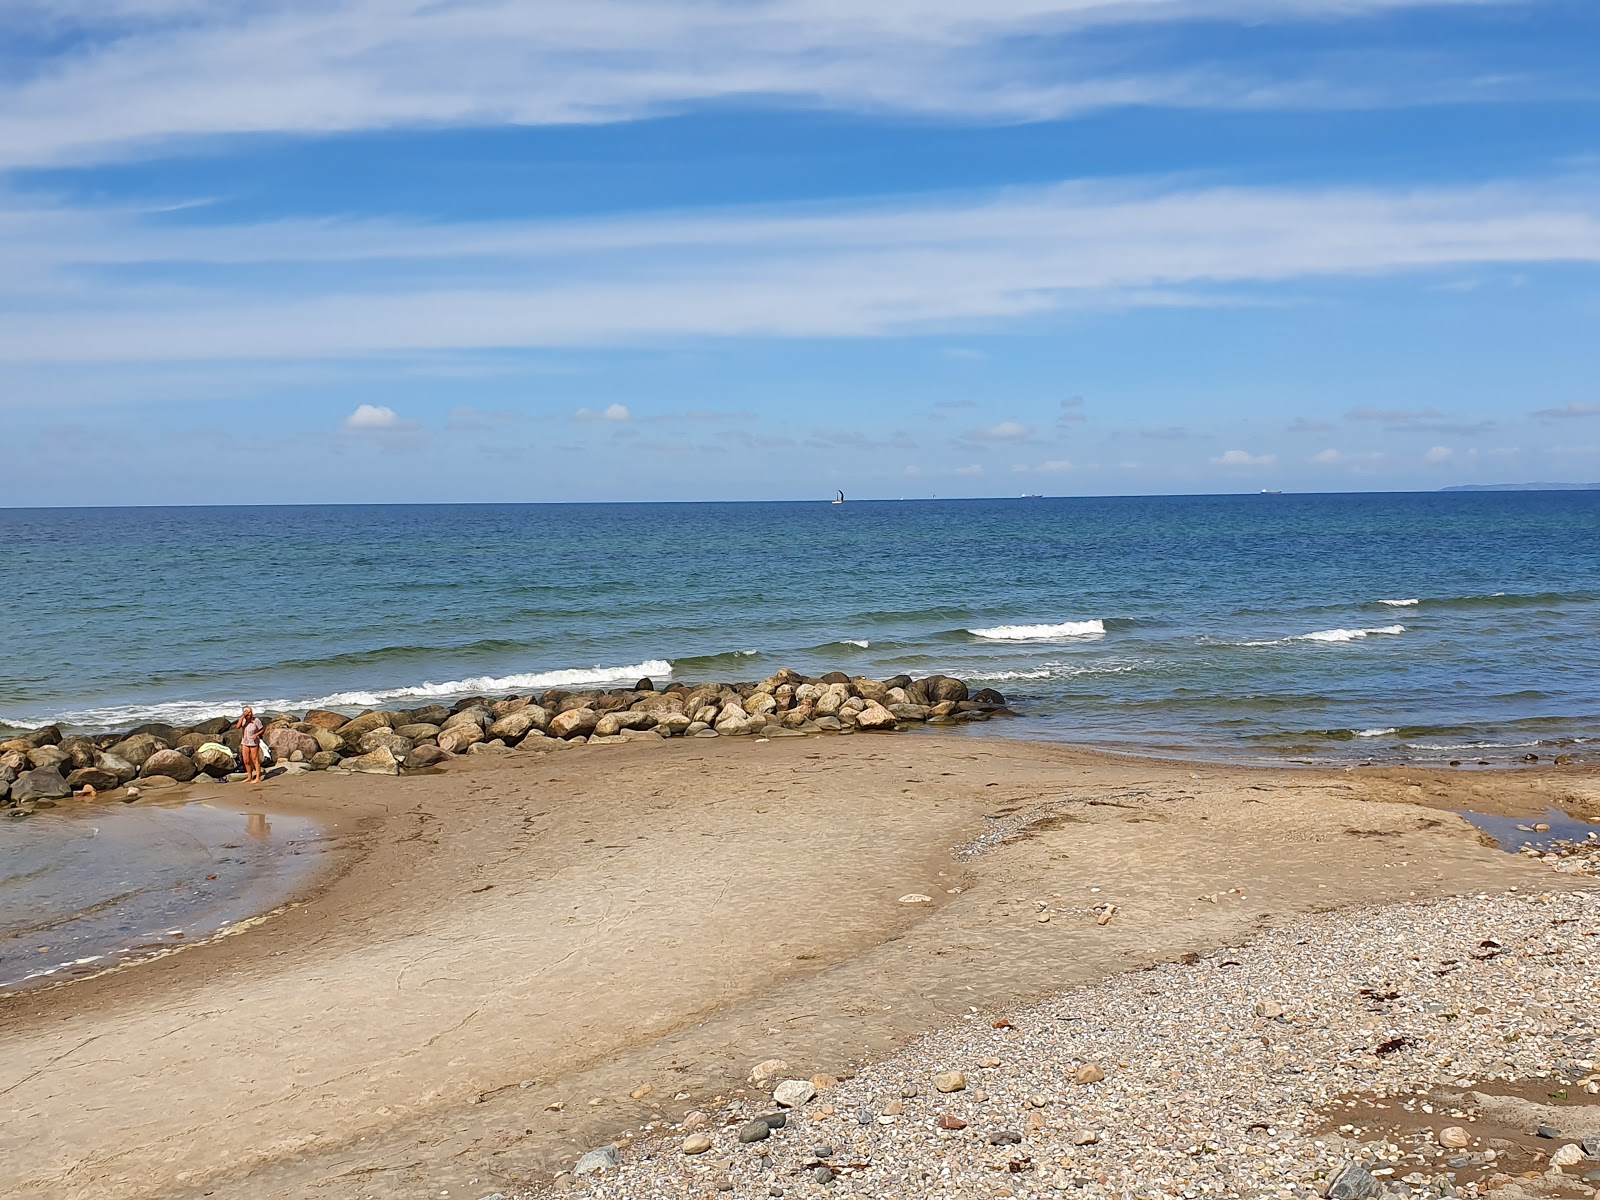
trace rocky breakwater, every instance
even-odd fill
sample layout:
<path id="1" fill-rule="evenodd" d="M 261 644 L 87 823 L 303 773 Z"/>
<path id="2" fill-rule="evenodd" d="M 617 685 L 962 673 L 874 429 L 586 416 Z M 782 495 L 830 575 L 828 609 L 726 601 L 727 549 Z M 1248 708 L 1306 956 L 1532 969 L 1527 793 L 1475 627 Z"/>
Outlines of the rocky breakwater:
<path id="1" fill-rule="evenodd" d="M 790 736 L 894 731 L 917 725 L 951 725 L 1011 714 L 1003 695 L 992 689 L 970 690 L 964 681 L 941 674 L 917 679 L 904 675 L 882 680 L 833 672 L 815 679 L 787 669 L 757 683 L 672 684 L 661 689 L 645 678 L 629 689 L 602 691 L 550 690 L 538 695 L 464 698 L 454 703 L 401 710 L 369 710 L 353 716 L 327 710 L 260 713 L 267 724 L 263 739 L 273 754 L 268 775 L 330 769 L 385 774 L 434 766 L 455 755 L 555 748 L 560 745 L 619 742 L 641 737 Z M 117 791 L 125 799 L 200 779 L 242 780 L 237 715 L 222 715 L 183 728 L 152 722 L 124 732 L 68 735 L 51 725 L 0 743 L 0 804 L 20 816 L 65 798 Z"/>

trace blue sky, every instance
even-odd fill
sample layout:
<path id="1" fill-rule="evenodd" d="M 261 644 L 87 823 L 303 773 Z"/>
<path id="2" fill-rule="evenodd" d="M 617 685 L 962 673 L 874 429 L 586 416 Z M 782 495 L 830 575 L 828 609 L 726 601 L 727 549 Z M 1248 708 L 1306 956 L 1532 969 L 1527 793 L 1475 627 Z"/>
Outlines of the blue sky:
<path id="1" fill-rule="evenodd" d="M 860 497 L 1431 488 L 1466 482 L 1600 479 L 1600 8 L 1588 0 L 751 0 L 321 0 L 6 0 L 0 12 L 0 504 L 812 498 L 839 488 Z"/>

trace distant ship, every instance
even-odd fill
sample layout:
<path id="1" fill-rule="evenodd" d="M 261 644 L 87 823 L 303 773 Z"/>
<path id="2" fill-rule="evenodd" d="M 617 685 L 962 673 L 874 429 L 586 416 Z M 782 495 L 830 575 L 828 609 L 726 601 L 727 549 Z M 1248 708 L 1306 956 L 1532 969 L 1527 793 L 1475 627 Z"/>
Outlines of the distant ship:
<path id="1" fill-rule="evenodd" d="M 1281 490 L 1261 489 L 1260 495 L 1282 495 L 1285 493 Z"/>
<path id="2" fill-rule="evenodd" d="M 837 498 L 830 502 L 836 505 L 843 504 L 845 501 L 845 493 L 841 490 L 839 490 Z"/>
<path id="3" fill-rule="evenodd" d="M 1043 498 L 1043 494 L 1033 493 L 1023 493 L 1020 498 L 1027 499 L 1036 499 Z"/>

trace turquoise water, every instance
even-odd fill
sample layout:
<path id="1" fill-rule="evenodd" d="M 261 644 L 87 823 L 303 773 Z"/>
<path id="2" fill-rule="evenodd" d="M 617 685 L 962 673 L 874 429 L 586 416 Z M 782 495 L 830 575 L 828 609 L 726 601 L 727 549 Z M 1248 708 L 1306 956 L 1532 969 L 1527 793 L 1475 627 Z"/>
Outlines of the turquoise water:
<path id="1" fill-rule="evenodd" d="M 904 502 L 42 510 L 0 510 L 0 723 L 103 729 L 155 718 L 179 722 L 253 703 L 260 707 L 417 705 L 437 697 L 638 679 L 758 679 L 779 666 L 873 674 L 946 672 L 1002 689 L 1027 719 L 988 728 L 1015 735 L 1230 758 L 1339 760 L 1490 759 L 1583 749 L 1600 731 L 1600 493 L 1454 493 Z"/>

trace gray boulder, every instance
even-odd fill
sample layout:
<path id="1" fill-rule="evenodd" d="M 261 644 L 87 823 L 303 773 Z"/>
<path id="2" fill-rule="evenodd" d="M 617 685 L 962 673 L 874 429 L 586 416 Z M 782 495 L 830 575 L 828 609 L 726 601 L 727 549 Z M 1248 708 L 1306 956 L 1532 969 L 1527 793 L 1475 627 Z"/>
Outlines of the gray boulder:
<path id="1" fill-rule="evenodd" d="M 582 1156 L 573 1168 L 573 1176 L 580 1177 L 595 1173 L 602 1173 L 620 1167 L 620 1157 L 617 1147 L 609 1145 L 591 1151 Z"/>
<path id="2" fill-rule="evenodd" d="M 412 751 L 414 743 L 410 738 L 400 735 L 395 729 L 381 728 L 365 733 L 359 740 L 357 748 L 361 754 L 367 754 L 382 747 L 386 748 L 398 759 L 402 759 Z"/>
<path id="3" fill-rule="evenodd" d="M 97 758 L 94 765 L 116 776 L 120 784 L 126 784 L 138 776 L 138 767 L 109 751 L 100 754 Z"/>
<path id="4" fill-rule="evenodd" d="M 71 796 L 71 789 L 66 780 L 55 767 L 34 769 L 20 773 L 11 786 L 11 802 L 18 804 L 48 800 L 64 799 Z"/>
<path id="5" fill-rule="evenodd" d="M 132 734 L 127 738 L 113 745 L 108 752 L 118 758 L 131 764 L 136 768 L 141 768 L 147 759 L 156 752 L 166 748 L 165 744 L 149 733 Z"/>

